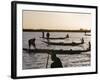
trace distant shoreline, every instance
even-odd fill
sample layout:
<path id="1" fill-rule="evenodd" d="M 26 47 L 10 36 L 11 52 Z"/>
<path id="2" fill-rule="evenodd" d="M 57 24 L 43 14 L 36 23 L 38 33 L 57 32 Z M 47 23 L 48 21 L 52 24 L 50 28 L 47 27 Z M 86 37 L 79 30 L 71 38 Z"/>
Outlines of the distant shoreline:
<path id="1" fill-rule="evenodd" d="M 91 30 L 54 30 L 42 29 L 23 29 L 23 32 L 91 32 Z"/>

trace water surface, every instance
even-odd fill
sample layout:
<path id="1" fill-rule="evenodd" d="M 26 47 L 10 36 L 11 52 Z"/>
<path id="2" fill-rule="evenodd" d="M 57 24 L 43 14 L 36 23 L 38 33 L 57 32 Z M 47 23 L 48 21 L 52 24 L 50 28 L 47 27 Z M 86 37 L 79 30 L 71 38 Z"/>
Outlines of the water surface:
<path id="1" fill-rule="evenodd" d="M 83 36 L 85 43 L 78 46 L 66 46 L 50 45 L 48 46 L 46 43 L 42 42 L 44 39 L 39 37 L 42 37 L 42 32 L 23 32 L 23 48 L 27 48 L 29 47 L 28 44 L 28 40 L 34 38 L 36 38 L 36 48 L 43 49 L 55 49 L 60 50 L 58 49 L 68 50 L 72 49 L 73 50 L 83 50 L 87 48 L 88 48 L 88 43 L 91 39 L 91 36 L 85 36 L 83 32 L 50 32 L 50 37 L 65 37 L 68 33 L 70 38 L 68 38 L 61 40 L 52 40 L 50 41 L 57 42 L 64 42 L 69 43 L 73 41 L 76 42 L 80 42 L 80 40 Z M 83 52 L 80 54 L 71 54 L 73 55 L 67 54 L 61 54 L 63 55 L 57 54 L 57 58 L 58 56 L 62 62 L 64 68 L 65 67 L 73 67 L 90 66 L 91 62 L 90 64 L 91 60 L 90 62 L 91 58 L 91 54 L 89 50 L 89 52 Z M 30 54 L 24 51 L 23 52 L 23 59 L 22 61 L 23 69 L 37 69 L 46 68 L 48 54 L 46 53 L 32 53 Z M 49 54 L 48 67 L 49 69 L 50 67 L 50 66 L 52 62 L 51 58 L 49 57 L 51 57 Z M 31 46 L 32 50 L 33 49 L 35 48 Z M 45 35 L 46 37 L 46 34 Z"/>

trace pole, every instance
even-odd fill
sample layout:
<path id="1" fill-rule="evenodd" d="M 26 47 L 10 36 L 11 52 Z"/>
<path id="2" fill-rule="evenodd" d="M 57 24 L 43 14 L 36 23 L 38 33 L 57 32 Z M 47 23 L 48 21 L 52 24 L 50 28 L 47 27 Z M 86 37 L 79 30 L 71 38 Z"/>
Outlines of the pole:
<path id="1" fill-rule="evenodd" d="M 48 63 L 49 57 L 49 53 L 48 53 L 46 65 L 46 68 L 48 68 Z"/>

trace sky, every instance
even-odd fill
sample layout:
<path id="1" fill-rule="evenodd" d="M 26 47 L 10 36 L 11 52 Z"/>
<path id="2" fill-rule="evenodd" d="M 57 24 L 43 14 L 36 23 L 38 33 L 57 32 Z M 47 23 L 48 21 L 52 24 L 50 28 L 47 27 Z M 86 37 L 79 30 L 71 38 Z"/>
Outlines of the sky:
<path id="1" fill-rule="evenodd" d="M 50 29 L 65 30 L 79 30 L 80 28 L 83 29 L 91 29 L 92 18 L 90 13 L 84 13 L 86 14 L 82 13 L 78 13 L 64 12 L 58 12 L 42 11 L 32 11 L 24 10 L 23 13 L 23 29 L 48 29 L 52 30 Z"/>

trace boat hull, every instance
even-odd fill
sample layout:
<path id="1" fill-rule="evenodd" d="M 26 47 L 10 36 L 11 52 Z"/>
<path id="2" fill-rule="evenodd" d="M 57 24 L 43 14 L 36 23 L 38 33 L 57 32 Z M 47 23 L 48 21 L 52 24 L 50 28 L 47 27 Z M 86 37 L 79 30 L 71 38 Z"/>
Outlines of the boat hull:
<path id="1" fill-rule="evenodd" d="M 71 42 L 73 43 L 64 43 L 60 42 L 60 43 L 51 42 L 43 41 L 45 43 L 49 45 L 56 45 L 69 46 L 76 46 L 84 43 L 81 42 L 79 43 Z"/>
<path id="2" fill-rule="evenodd" d="M 91 50 L 87 48 L 86 50 L 60 50 L 48 49 L 33 49 L 23 48 L 24 51 L 28 52 L 41 53 L 47 53 L 52 54 L 50 53 L 61 54 L 79 54 L 83 52 L 87 52 Z"/>

